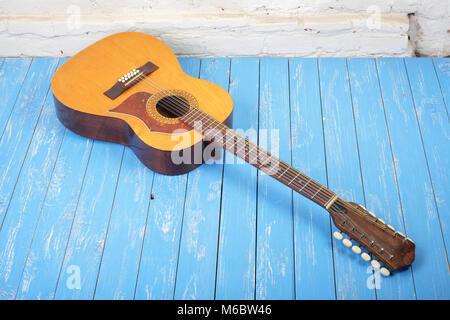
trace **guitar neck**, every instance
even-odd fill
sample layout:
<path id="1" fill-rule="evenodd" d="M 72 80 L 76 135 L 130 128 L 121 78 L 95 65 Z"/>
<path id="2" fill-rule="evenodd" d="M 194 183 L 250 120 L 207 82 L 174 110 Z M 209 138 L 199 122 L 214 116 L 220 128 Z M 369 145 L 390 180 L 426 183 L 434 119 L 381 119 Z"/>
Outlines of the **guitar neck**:
<path id="1" fill-rule="evenodd" d="M 182 121 L 199 132 L 211 141 L 240 158 L 297 192 L 319 205 L 327 209 L 340 198 L 337 195 L 311 178 L 271 154 L 244 137 L 240 135 L 230 128 L 216 120 L 197 108 L 191 108 L 188 113 L 180 117 Z"/>

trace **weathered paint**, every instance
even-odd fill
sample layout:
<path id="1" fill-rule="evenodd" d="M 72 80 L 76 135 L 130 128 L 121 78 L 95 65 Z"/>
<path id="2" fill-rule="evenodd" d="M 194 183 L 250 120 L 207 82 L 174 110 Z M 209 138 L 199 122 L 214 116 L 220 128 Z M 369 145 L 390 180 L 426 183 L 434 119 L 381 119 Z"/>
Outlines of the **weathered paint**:
<path id="1" fill-rule="evenodd" d="M 57 59 L 5 59 L 0 67 L 0 88 L 4 94 L 0 111 L 1 138 L 0 143 L 0 219 L 0 295 L 2 299 L 102 298 L 147 299 L 198 298 L 213 299 L 313 298 L 444 299 L 449 297 L 450 279 L 445 247 L 448 243 L 448 178 L 444 168 L 448 167 L 448 112 L 450 82 L 449 59 L 319 59 L 230 59 L 220 59 L 181 58 L 181 65 L 190 75 L 202 77 L 230 89 L 236 104 L 234 124 L 236 128 L 279 129 L 280 157 L 315 178 L 349 199 L 365 205 L 400 231 L 405 231 L 416 243 L 416 261 L 410 269 L 381 279 L 380 288 L 373 290 L 366 285 L 373 272 L 366 262 L 331 237 L 329 219 L 323 210 L 267 177 L 259 174 L 257 186 L 256 170 L 248 164 L 203 166 L 188 175 L 172 177 L 155 174 L 143 167 L 130 151 L 122 146 L 84 139 L 67 130 L 57 122 L 49 89 L 50 78 L 59 63 Z M 82 283 L 79 289 L 69 286 L 74 266 L 79 268 Z"/>

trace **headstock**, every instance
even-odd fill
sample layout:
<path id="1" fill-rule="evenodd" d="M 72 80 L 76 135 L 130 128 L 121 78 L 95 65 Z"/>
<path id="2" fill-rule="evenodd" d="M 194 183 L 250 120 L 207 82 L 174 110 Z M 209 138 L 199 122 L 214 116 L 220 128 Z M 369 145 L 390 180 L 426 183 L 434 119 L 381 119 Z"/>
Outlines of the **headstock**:
<path id="1" fill-rule="evenodd" d="M 365 261 L 371 261 L 372 266 L 376 268 L 381 268 L 381 274 L 388 276 L 390 273 L 388 269 L 383 268 L 377 260 L 373 260 L 367 253 L 362 253 L 360 246 L 364 248 L 392 271 L 409 265 L 413 262 L 415 253 L 415 246 L 414 242 L 403 234 L 384 222 L 382 219 L 378 218 L 372 213 L 368 211 L 363 207 L 353 202 L 347 202 L 339 198 L 327 210 L 329 211 L 337 228 L 359 244 L 359 246 L 353 245 L 351 241 L 338 232 L 334 232 L 334 237 L 343 241 L 344 246 L 352 247 L 352 251 L 360 255 Z"/>

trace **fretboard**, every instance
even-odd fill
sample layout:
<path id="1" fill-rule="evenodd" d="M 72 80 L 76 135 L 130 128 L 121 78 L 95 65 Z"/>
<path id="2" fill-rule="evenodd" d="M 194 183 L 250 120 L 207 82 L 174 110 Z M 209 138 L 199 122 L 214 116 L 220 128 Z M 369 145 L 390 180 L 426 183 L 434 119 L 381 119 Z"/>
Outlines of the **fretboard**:
<path id="1" fill-rule="evenodd" d="M 297 192 L 323 207 L 328 208 L 337 199 L 337 195 L 328 189 L 283 161 L 272 155 L 246 138 L 240 135 L 233 130 L 196 108 L 191 108 L 188 113 L 180 117 L 182 121 L 201 133 L 207 140 L 211 141 L 240 158 Z"/>

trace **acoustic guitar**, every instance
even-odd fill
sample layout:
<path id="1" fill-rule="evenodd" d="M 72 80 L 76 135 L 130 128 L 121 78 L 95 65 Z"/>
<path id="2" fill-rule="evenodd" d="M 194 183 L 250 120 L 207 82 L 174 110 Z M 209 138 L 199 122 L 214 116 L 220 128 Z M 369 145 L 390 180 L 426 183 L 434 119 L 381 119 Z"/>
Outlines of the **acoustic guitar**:
<path id="1" fill-rule="evenodd" d="M 346 201 L 333 192 L 237 133 L 230 128 L 233 103 L 231 96 L 222 88 L 212 83 L 185 75 L 170 47 L 150 35 L 134 32 L 125 32 L 112 35 L 97 42 L 77 54 L 64 63 L 55 73 L 51 86 L 54 97 L 57 115 L 64 126 L 78 134 L 89 138 L 124 144 L 132 149 L 143 164 L 155 172 L 170 175 L 187 173 L 208 160 L 204 156 L 206 149 L 220 146 L 327 210 L 336 226 L 342 232 L 337 231 L 332 235 L 387 277 L 391 271 L 410 265 L 414 259 L 415 245 L 413 241 L 358 204 Z"/>

